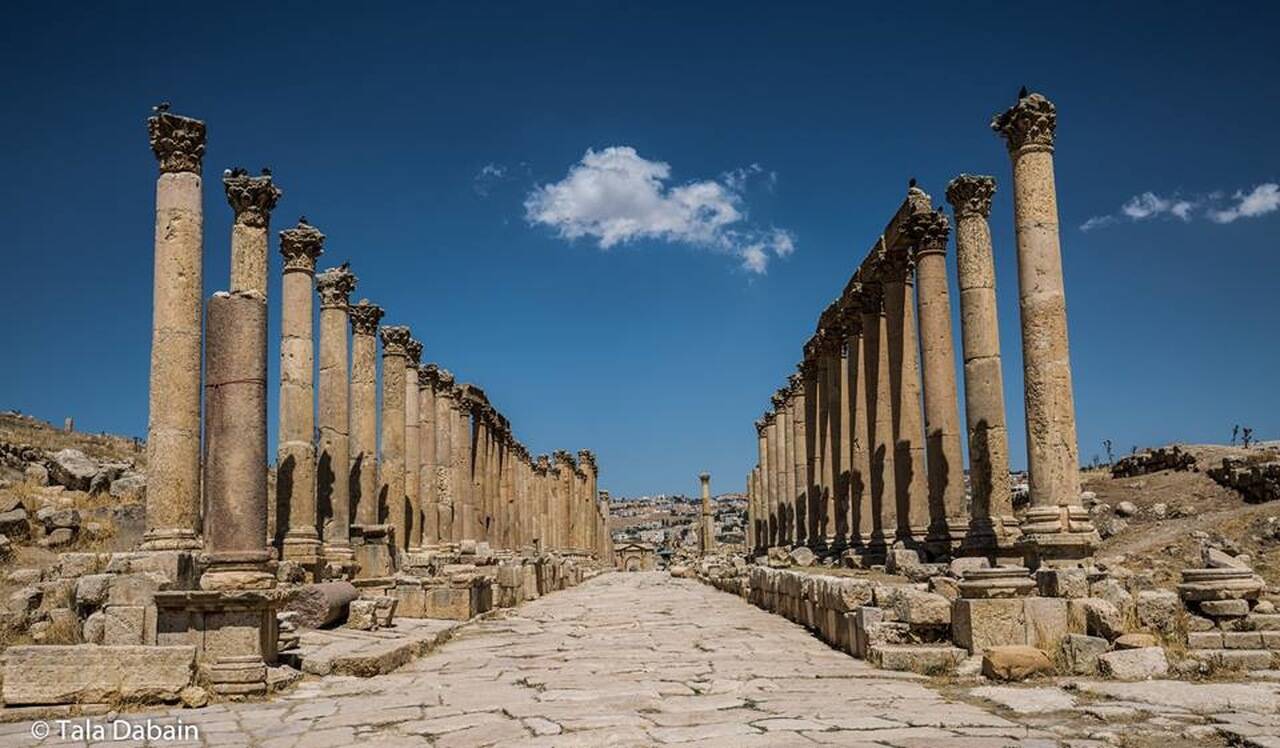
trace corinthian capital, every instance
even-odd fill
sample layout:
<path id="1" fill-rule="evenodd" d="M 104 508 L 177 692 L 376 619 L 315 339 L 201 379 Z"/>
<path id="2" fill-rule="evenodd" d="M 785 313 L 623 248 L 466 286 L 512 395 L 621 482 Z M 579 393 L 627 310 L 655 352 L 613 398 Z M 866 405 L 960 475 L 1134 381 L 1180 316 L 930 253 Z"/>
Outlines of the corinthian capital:
<path id="1" fill-rule="evenodd" d="M 155 114 L 148 119 L 148 132 L 151 147 L 158 161 L 161 173 L 191 172 L 199 175 L 201 171 L 206 139 L 206 125 L 202 121 L 169 113 L 167 103 L 155 107 Z"/>
<path id="2" fill-rule="evenodd" d="M 419 340 L 411 338 L 406 345 L 406 353 L 408 357 L 408 365 L 413 368 L 419 367 L 423 348 L 423 344 Z"/>
<path id="3" fill-rule="evenodd" d="M 281 190 L 274 184 L 271 176 L 265 169 L 261 176 L 249 176 L 245 170 L 237 168 L 224 172 L 223 183 L 227 199 L 234 212 L 236 224 L 260 228 L 264 228 L 268 225 L 270 216 L 282 194 Z"/>
<path id="4" fill-rule="evenodd" d="M 992 129 L 1004 137 L 1011 153 L 1027 148 L 1046 150 L 1053 150 L 1056 127 L 1056 107 L 1041 94 L 1032 93 L 1020 97 L 1017 103 L 1009 109 L 995 116 L 991 123 Z"/>
<path id="5" fill-rule="evenodd" d="M 918 213 L 913 215 L 907 225 L 907 231 L 914 245 L 914 251 L 916 255 L 927 254 L 945 254 L 950 231 L 949 221 L 941 210 Z"/>
<path id="6" fill-rule="evenodd" d="M 455 382 L 454 375 L 448 369 L 440 368 L 437 373 L 440 389 L 442 391 L 451 393 Z"/>
<path id="7" fill-rule="evenodd" d="M 995 188 L 995 178 L 988 176 L 961 174 L 950 181 L 946 190 L 946 200 L 952 207 L 957 218 L 972 215 L 976 215 L 985 219 L 989 217 Z"/>
<path id="8" fill-rule="evenodd" d="M 339 267 L 331 268 L 316 275 L 315 280 L 317 291 L 320 295 L 322 308 L 347 308 L 349 304 L 349 297 L 356 287 L 357 278 L 345 263 Z"/>
<path id="9" fill-rule="evenodd" d="M 384 356 L 406 356 L 407 348 L 411 335 L 410 327 L 405 326 L 392 325 L 379 327 L 379 335 L 382 342 Z"/>
<path id="10" fill-rule="evenodd" d="M 314 272 L 317 258 L 323 253 L 324 235 L 303 217 L 298 220 L 297 226 L 280 232 L 280 252 L 284 259 L 284 272 L 296 270 Z"/>
<path id="11" fill-rule="evenodd" d="M 385 313 L 381 307 L 370 302 L 366 299 L 361 299 L 358 303 L 349 306 L 349 313 L 353 334 L 374 335 L 377 331 L 379 324 Z"/>

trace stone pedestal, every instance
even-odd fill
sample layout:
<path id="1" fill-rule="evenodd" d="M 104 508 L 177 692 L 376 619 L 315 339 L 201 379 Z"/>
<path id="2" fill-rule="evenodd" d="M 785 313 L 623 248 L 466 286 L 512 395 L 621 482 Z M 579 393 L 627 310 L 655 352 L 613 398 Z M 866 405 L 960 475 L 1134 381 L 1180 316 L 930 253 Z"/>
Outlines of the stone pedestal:
<path id="1" fill-rule="evenodd" d="M 276 599 L 271 595 L 256 591 L 174 591 L 156 593 L 157 619 L 157 644 L 162 646 L 191 645 L 196 647 L 200 678 L 214 693 L 231 698 L 265 695 L 267 665 L 276 663 L 278 631 L 275 613 Z"/>
<path id="2" fill-rule="evenodd" d="M 280 247 L 284 268 L 282 287 L 279 423 L 276 487 L 276 531 L 280 538 L 283 559 L 300 564 L 312 579 L 319 578 L 322 560 L 316 503 L 316 460 L 313 371 L 314 367 L 313 318 L 314 272 L 317 258 L 323 251 L 324 235 L 301 218 L 296 226 L 280 233 Z"/>
<path id="3" fill-rule="evenodd" d="M 148 121 L 149 139 L 160 168 L 156 192 L 153 311 L 147 448 L 148 460 L 145 548 L 156 550 L 200 548 L 201 319 L 202 295 L 202 159 L 205 151 L 205 123 L 159 109 Z"/>
<path id="4" fill-rule="evenodd" d="M 1072 564 L 1089 556 L 1100 541 L 1081 502 L 1078 454 L 1053 164 L 1053 145 L 1056 126 L 1056 109 L 1045 97 L 1034 93 L 1020 98 L 1017 104 L 994 119 L 991 127 L 1006 139 L 1013 166 L 1015 228 L 1017 243 L 1031 508 L 1025 513 L 1022 528 L 1029 558 L 1033 564 Z"/>

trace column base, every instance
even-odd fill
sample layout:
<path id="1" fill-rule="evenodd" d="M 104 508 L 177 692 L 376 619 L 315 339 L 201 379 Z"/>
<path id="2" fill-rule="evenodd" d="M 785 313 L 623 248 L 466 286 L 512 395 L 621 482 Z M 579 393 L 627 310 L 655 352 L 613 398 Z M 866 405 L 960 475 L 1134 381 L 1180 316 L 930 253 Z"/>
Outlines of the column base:
<path id="1" fill-rule="evenodd" d="M 199 589 L 207 591 L 251 591 L 273 589 L 276 585 L 277 580 L 273 569 L 271 551 L 217 552 L 206 554 L 201 560 L 207 569 L 199 579 Z"/>
<path id="2" fill-rule="evenodd" d="M 176 528 L 166 528 L 164 529 L 153 529 L 145 532 L 141 546 L 142 550 L 166 551 L 171 550 L 197 550 L 202 548 L 202 541 L 199 535 L 193 530 Z"/>
<path id="3" fill-rule="evenodd" d="M 1022 536 L 1018 545 L 1023 549 L 1028 564 L 1031 568 L 1077 566 L 1090 557 L 1100 543 L 1100 537 L 1091 522 L 1087 511 L 1081 505 L 1063 505 L 1032 507 L 1025 514 L 1021 526 Z"/>
<path id="4" fill-rule="evenodd" d="M 324 561 L 322 547 L 318 534 L 290 530 L 283 539 L 281 556 L 283 561 L 287 561 L 295 563 L 302 567 L 313 580 L 320 576 L 320 569 Z"/>
<path id="5" fill-rule="evenodd" d="M 964 519 L 951 517 L 931 525 L 925 538 L 925 549 L 931 559 L 949 559 L 956 555 L 964 543 L 967 537 L 968 526 Z"/>

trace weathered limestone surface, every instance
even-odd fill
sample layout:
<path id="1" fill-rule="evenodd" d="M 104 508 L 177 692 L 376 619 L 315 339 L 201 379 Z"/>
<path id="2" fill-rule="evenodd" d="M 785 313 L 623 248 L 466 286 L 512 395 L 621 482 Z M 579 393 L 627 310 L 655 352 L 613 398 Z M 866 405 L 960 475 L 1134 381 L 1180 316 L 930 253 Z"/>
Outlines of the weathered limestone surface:
<path id="1" fill-rule="evenodd" d="M 404 445 L 405 503 L 402 514 L 403 537 L 400 547 L 416 551 L 421 549 L 421 491 L 419 467 L 421 446 L 420 442 L 421 436 L 419 384 L 420 361 L 423 347 L 420 341 L 412 338 L 406 346 L 406 368 L 404 381 L 405 423 L 405 441 Z"/>
<path id="2" fill-rule="evenodd" d="M 148 485 L 146 507 L 146 547 L 153 549 L 192 549 L 200 546 L 201 346 L 203 216 L 201 171 L 206 132 L 204 122 L 161 111 L 147 121 L 151 146 L 160 166 L 156 195 L 153 314 L 149 393 L 148 450 Z"/>
<path id="3" fill-rule="evenodd" d="M 379 522 L 377 489 L 378 485 L 377 376 L 377 347 L 375 336 L 380 321 L 384 315 L 382 308 L 363 299 L 350 307 L 349 313 L 352 330 L 351 344 L 350 403 L 350 480 L 351 500 L 355 508 L 355 524 L 374 525 Z"/>
<path id="4" fill-rule="evenodd" d="M 316 506 L 316 454 L 315 437 L 313 316 L 314 274 L 317 259 L 323 252 L 324 235 L 300 218 L 298 224 L 280 233 L 280 249 L 284 262 L 281 321 L 280 364 L 279 432 L 276 485 L 277 493 L 276 531 L 281 538 L 283 558 L 313 567 L 319 560 L 320 544 Z"/>
<path id="5" fill-rule="evenodd" d="M 319 344 L 318 406 L 317 510 L 322 529 L 325 558 L 341 561 L 352 558 L 349 535 L 351 494 L 349 375 L 349 362 L 347 332 L 349 298 L 357 283 L 357 277 L 344 265 L 316 275 L 316 284 L 321 300 Z"/>
<path id="6" fill-rule="evenodd" d="M 176 701 L 180 692 L 192 682 L 195 675 L 195 646 L 157 646 L 44 645 L 11 647 L 5 651 L 3 692 L 4 702 L 8 706 L 77 703 L 102 703 L 119 699 L 139 701 Z M 29 724 L 21 724 L 24 731 L 31 729 Z M 0 743 L 6 742 L 0 734 Z"/>
<path id="7" fill-rule="evenodd" d="M 410 341 L 410 329 L 404 326 L 383 326 L 379 332 L 383 346 L 382 387 L 382 407 L 378 498 L 379 518 L 396 528 L 395 539 L 398 547 L 404 548 L 404 523 L 406 502 L 405 485 L 405 462 L 406 412 L 405 407 L 407 346 Z"/>

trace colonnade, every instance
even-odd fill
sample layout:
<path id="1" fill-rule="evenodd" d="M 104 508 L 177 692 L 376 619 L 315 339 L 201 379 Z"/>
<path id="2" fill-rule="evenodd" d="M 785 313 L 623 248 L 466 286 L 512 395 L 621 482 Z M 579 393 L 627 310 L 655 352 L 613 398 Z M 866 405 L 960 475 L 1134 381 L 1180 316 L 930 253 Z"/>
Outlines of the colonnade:
<path id="1" fill-rule="evenodd" d="M 275 528 L 270 530 L 266 428 L 266 384 L 269 222 L 281 193 L 268 170 L 255 177 L 240 169 L 224 171 L 223 183 L 234 217 L 231 246 L 231 288 L 210 298 L 204 325 L 202 177 L 206 124 L 170 112 L 162 105 L 148 121 L 151 145 L 160 165 L 156 202 L 155 275 L 148 442 L 149 471 L 145 547 L 154 550 L 201 549 L 223 568 L 222 584 L 261 583 L 262 565 L 274 557 L 298 563 L 313 578 L 354 573 L 352 535 L 392 537 L 397 560 L 435 551 L 455 552 L 469 541 L 516 553 L 564 552 L 612 559 L 608 502 L 600 500 L 597 459 L 590 450 L 533 457 L 479 386 L 457 383 L 450 371 L 421 360 L 423 346 L 405 325 L 383 325 L 384 310 L 367 300 L 350 301 L 359 281 L 347 264 L 316 272 L 327 237 L 304 218 L 279 234 L 282 258 L 279 420 L 274 506 Z M 313 310 L 316 293 L 320 300 L 318 346 L 315 337 Z M 202 353 L 206 367 L 202 424 Z"/>
<path id="2" fill-rule="evenodd" d="M 952 224 L 913 179 L 905 199 L 835 301 L 822 311 L 796 372 L 770 397 L 770 407 L 756 423 L 758 457 L 747 481 L 749 545 L 757 552 L 803 545 L 829 552 L 881 558 L 895 542 L 935 558 L 976 554 L 996 561 L 1020 558 L 1032 564 L 1072 564 L 1088 556 L 1099 540 L 1081 503 L 1074 413 L 1052 159 L 1057 110 L 1042 94 L 1030 93 L 995 118 L 991 127 L 1005 139 L 1012 160 L 1031 506 L 1019 523 L 1010 501 L 1009 460 L 996 305 L 994 265 L 989 217 L 996 181 L 989 176 L 959 175 L 948 184 L 945 195 L 954 215 L 965 396 L 965 431 L 960 428 L 947 254 Z M 961 439 L 967 438 L 970 465 L 967 491 Z"/>

